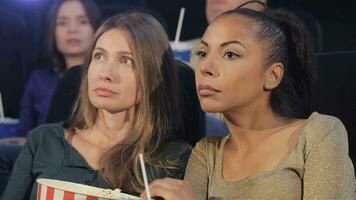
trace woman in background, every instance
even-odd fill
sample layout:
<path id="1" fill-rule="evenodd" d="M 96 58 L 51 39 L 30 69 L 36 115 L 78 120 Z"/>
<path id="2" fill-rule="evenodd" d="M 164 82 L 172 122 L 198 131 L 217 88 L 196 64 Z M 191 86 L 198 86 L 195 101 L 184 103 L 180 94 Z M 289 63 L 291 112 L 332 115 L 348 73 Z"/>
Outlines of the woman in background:
<path id="1" fill-rule="evenodd" d="M 4 138 L 0 140 L 0 178 L 2 182 L 0 185 L 0 194 L 6 185 L 6 184 L 17 156 L 26 140 L 27 133 L 36 126 L 45 122 L 48 108 L 55 88 L 59 79 L 67 68 L 84 62 L 84 56 L 87 51 L 95 29 L 98 25 L 100 18 L 99 10 L 95 3 L 91 0 L 57 0 L 52 6 L 49 12 L 46 43 L 46 53 L 51 67 L 41 69 L 33 71 L 27 84 L 22 98 L 20 116 L 20 121 L 18 129 L 18 137 L 14 137 Z"/>
<path id="2" fill-rule="evenodd" d="M 19 131 L 19 136 L 25 137 L 30 130 L 40 124 L 45 122 L 50 101 L 57 83 L 59 79 L 66 69 L 76 65 L 83 64 L 85 56 L 88 50 L 94 31 L 98 25 L 100 18 L 99 10 L 96 4 L 91 0 L 59 0 L 54 3 L 50 9 L 48 21 L 48 28 L 46 41 L 47 57 L 52 67 L 36 70 L 32 72 L 23 95 L 21 105 Z"/>
<path id="3" fill-rule="evenodd" d="M 347 133 L 341 121 L 334 117 L 320 114 L 311 110 L 312 88 L 314 77 L 313 63 L 314 56 L 309 36 L 300 20 L 290 13 L 282 10 L 270 10 L 259 12 L 247 9 L 237 9 L 224 13 L 211 23 L 205 32 L 198 50 L 199 61 L 196 71 L 197 90 L 202 108 L 205 112 L 222 112 L 231 134 L 225 137 L 209 137 L 199 142 L 193 150 L 186 170 L 185 181 L 181 181 L 167 178 L 153 182 L 150 186 L 152 196 L 161 196 L 167 200 L 190 199 L 248 199 L 255 200 L 264 199 L 268 200 L 281 199 L 297 200 L 322 199 L 339 199 L 352 200 L 356 199 L 356 187 L 354 167 L 348 153 Z"/>
<path id="4" fill-rule="evenodd" d="M 88 57 L 85 63 L 80 92 L 75 110 L 68 122 L 42 125 L 31 131 L 26 143 L 15 164 L 12 175 L 3 196 L 3 200 L 24 199 L 36 199 L 37 189 L 36 178 L 48 178 L 68 181 L 105 188 L 119 188 L 128 193 L 141 193 L 144 187 L 138 154 L 144 153 L 149 182 L 162 177 L 183 178 L 185 169 L 190 153 L 190 146 L 172 135 L 181 129 L 180 103 L 178 102 L 177 71 L 168 37 L 159 22 L 151 16 L 146 14 L 133 12 L 119 15 L 109 18 L 96 32 Z"/>

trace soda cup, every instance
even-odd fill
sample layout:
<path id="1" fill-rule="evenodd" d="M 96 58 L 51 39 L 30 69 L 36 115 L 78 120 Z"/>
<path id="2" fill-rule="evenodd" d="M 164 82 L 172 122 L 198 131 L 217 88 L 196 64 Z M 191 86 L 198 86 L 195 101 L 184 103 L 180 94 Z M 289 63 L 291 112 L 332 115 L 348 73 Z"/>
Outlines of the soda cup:
<path id="1" fill-rule="evenodd" d="M 191 57 L 194 46 L 195 45 L 191 42 L 187 41 L 186 42 L 182 41 L 183 42 L 174 43 L 176 42 L 171 42 L 171 47 L 173 51 L 175 59 L 182 61 L 188 64 L 190 63 L 192 58 Z"/>

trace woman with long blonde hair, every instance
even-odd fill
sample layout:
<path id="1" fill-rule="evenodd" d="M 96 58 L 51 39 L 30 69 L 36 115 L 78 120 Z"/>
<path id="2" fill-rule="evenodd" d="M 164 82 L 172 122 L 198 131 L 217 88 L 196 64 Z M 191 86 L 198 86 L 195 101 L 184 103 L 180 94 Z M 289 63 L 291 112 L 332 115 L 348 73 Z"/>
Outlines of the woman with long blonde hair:
<path id="1" fill-rule="evenodd" d="M 190 153 L 190 146 L 172 135 L 180 129 L 180 105 L 177 99 L 177 77 L 173 57 L 168 38 L 158 21 L 148 14 L 132 12 L 109 18 L 97 31 L 85 63 L 80 92 L 72 117 L 67 122 L 43 125 L 31 131 L 27 142 L 14 167 L 13 173 L 4 195 L 4 199 L 35 199 L 37 189 L 34 183 L 37 178 L 48 178 L 68 181 L 106 188 L 119 188 L 128 193 L 140 193 L 144 187 L 138 155 L 143 152 L 147 167 L 149 183 L 158 178 L 168 177 L 183 178 L 185 166 Z"/>

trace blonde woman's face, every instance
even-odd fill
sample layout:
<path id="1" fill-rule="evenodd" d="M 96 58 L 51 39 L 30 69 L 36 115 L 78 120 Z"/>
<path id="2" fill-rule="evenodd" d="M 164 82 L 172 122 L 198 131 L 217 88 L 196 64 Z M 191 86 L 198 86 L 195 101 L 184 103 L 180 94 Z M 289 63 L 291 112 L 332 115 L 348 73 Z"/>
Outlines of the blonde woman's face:
<path id="1" fill-rule="evenodd" d="M 65 56 L 83 56 L 88 49 L 93 35 L 94 30 L 90 23 L 89 19 L 81 2 L 79 1 L 65 1 L 59 8 L 56 20 L 55 35 L 56 45 L 58 50 Z"/>
<path id="2" fill-rule="evenodd" d="M 89 98 L 91 102 L 96 108 L 105 110 L 112 113 L 116 113 L 125 111 L 132 107 L 136 104 L 138 92 L 137 81 L 135 73 L 134 62 L 133 55 L 130 48 L 127 33 L 118 29 L 111 29 L 101 35 L 98 39 L 93 52 L 88 72 L 88 88 Z"/>

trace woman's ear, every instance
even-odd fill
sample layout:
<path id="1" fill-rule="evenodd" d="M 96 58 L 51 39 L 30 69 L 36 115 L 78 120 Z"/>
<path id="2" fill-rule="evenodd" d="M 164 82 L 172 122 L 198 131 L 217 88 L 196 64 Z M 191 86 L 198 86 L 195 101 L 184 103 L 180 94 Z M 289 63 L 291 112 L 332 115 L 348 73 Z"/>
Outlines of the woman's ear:
<path id="1" fill-rule="evenodd" d="M 284 71 L 284 66 L 282 63 L 278 62 L 271 65 L 265 72 L 264 77 L 265 75 L 264 90 L 267 90 L 265 91 L 271 90 L 277 87 L 281 81 L 283 77 Z"/>

